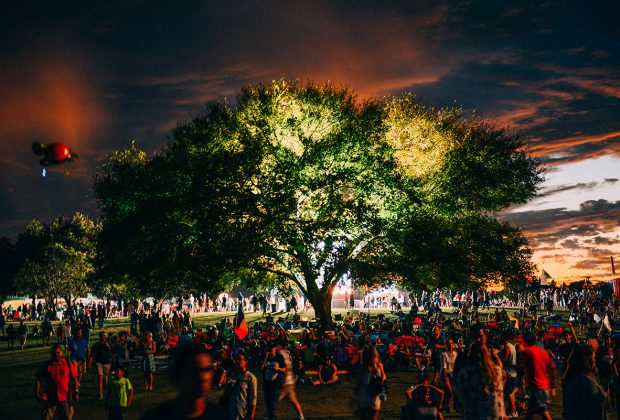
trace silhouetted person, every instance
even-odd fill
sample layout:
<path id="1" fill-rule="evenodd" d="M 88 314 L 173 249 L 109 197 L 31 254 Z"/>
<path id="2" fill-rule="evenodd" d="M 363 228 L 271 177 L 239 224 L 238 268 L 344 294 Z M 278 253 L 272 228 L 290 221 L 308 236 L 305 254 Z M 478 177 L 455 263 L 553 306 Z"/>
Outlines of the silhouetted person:
<path id="1" fill-rule="evenodd" d="M 149 420 L 168 419 L 172 420 L 193 419 L 203 420 L 210 419 L 222 419 L 226 417 L 219 407 L 209 404 L 207 398 L 211 390 L 214 373 L 211 356 L 204 346 L 192 343 L 177 347 L 173 353 L 170 371 L 173 383 L 179 391 L 178 396 L 160 405 L 141 416 L 141 420 Z"/>

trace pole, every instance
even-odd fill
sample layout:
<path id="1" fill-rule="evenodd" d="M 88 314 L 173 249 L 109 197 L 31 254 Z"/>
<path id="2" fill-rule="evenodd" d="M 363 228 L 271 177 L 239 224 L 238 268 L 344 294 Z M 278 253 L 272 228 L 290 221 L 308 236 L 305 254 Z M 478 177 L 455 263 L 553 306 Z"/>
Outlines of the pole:
<path id="1" fill-rule="evenodd" d="M 615 268 L 614 263 L 613 256 L 610 256 L 610 261 L 612 278 L 613 292 L 616 299 L 620 298 L 620 291 L 617 283 L 618 283 L 617 279 L 615 277 Z"/>
<path id="2" fill-rule="evenodd" d="M 235 327 L 237 327 L 239 322 L 238 317 L 239 306 L 241 303 L 242 302 L 238 302 L 237 307 L 237 311 L 235 315 L 235 320 L 233 324 L 233 340 L 232 351 L 234 351 L 236 343 L 236 339 L 237 333 L 236 335 Z"/>

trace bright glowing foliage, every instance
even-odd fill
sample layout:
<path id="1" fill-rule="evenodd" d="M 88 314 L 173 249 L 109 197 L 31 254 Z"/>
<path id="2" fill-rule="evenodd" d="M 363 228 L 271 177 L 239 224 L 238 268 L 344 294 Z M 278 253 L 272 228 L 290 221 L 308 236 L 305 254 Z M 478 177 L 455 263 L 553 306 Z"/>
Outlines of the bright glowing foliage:
<path id="1" fill-rule="evenodd" d="M 408 95 L 401 98 L 394 98 L 385 104 L 385 120 L 386 128 L 385 139 L 394 150 L 394 156 L 401 171 L 407 176 L 422 178 L 440 170 L 444 162 L 445 155 L 455 147 L 454 133 L 442 126 L 449 120 L 455 120 L 455 111 L 438 111 L 426 109 L 414 101 L 412 96 Z"/>
<path id="2" fill-rule="evenodd" d="M 281 81 L 265 86 L 251 86 L 242 90 L 234 106 L 224 102 L 210 106 L 204 115 L 176 129 L 171 142 L 161 154 L 150 159 L 139 156 L 139 151 L 119 152 L 110 159 L 98 176 L 96 187 L 106 222 L 103 236 L 110 262 L 128 274 L 141 276 L 144 288 L 169 291 L 180 286 L 215 291 L 235 277 L 249 284 L 262 279 L 293 283 L 307 296 L 321 319 L 329 320 L 332 289 L 345 272 L 360 285 L 394 281 L 432 285 L 515 278 L 530 268 L 520 231 L 494 221 L 487 213 L 531 197 L 540 178 L 536 163 L 522 150 L 523 142 L 457 110 L 437 110 L 419 105 L 409 96 L 359 104 L 349 89 Z M 473 255 L 487 250 L 500 258 Z M 125 262 L 127 253 L 132 255 L 130 267 Z"/>

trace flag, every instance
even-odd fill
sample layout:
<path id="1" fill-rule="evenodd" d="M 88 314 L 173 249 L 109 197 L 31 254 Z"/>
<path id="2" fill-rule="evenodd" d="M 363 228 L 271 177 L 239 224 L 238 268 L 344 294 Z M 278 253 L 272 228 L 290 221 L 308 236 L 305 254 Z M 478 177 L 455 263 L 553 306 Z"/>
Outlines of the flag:
<path id="1" fill-rule="evenodd" d="M 614 295 L 616 298 L 620 299 L 620 278 L 615 278 L 615 268 L 614 263 L 613 256 L 610 256 L 610 261 L 612 274 L 612 278 Z"/>
<path id="2" fill-rule="evenodd" d="M 245 318 L 243 311 L 241 301 L 238 304 L 238 309 L 234 325 L 234 331 L 238 339 L 242 340 L 248 335 L 249 331 Z"/>

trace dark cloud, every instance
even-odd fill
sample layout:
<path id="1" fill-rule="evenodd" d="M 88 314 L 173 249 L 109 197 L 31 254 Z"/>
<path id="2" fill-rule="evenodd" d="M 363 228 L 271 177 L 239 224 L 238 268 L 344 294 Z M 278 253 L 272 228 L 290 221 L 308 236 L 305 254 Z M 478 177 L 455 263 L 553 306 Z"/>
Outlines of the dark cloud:
<path id="1" fill-rule="evenodd" d="M 597 187 L 600 184 L 596 182 L 591 182 L 587 183 L 580 183 L 573 185 L 563 185 L 556 187 L 541 190 L 537 196 L 542 198 L 543 197 L 548 197 L 548 196 L 572 190 L 591 190 Z"/>
<path id="2" fill-rule="evenodd" d="M 588 159 L 593 159 L 607 155 L 611 155 L 620 158 L 620 132 L 613 132 L 597 136 L 590 137 L 591 141 L 585 140 L 583 136 L 578 136 L 551 143 L 543 144 L 537 148 L 538 152 L 548 153 L 542 157 L 542 162 L 549 165 L 555 165 L 572 163 Z M 570 144 L 577 144 L 573 146 Z"/>
<path id="3" fill-rule="evenodd" d="M 560 243 L 560 246 L 564 248 L 575 249 L 580 247 L 580 241 L 576 239 L 567 239 Z"/>
<path id="4" fill-rule="evenodd" d="M 599 259 L 587 259 L 579 261 L 575 264 L 571 266 L 571 269 L 598 270 L 602 270 L 607 267 L 608 263 L 603 260 Z"/>
<path id="5" fill-rule="evenodd" d="M 579 210 L 570 211 L 564 208 L 537 210 L 510 213 L 504 212 L 499 216 L 523 228 L 528 236 L 532 247 L 537 250 L 552 248 L 561 240 L 571 239 L 562 243 L 568 248 L 575 248 L 579 245 L 573 237 L 584 238 L 596 237 L 606 232 L 611 232 L 618 228 L 618 222 L 620 218 L 620 201 L 612 202 L 602 200 L 589 200 L 580 204 Z"/>
<path id="6" fill-rule="evenodd" d="M 604 199 L 600 199 L 598 200 L 589 200 L 584 202 L 580 204 L 580 208 L 579 212 L 583 214 L 592 214 L 605 212 L 609 210 L 620 210 L 620 201 L 610 202 Z"/>
<path id="7" fill-rule="evenodd" d="M 612 238 L 600 236 L 596 236 L 596 237 L 589 239 L 588 239 L 583 242 L 588 243 L 593 243 L 597 245 L 612 245 L 620 243 L 620 239 L 616 238 Z"/>
<path id="8" fill-rule="evenodd" d="M 614 251 L 609 249 L 599 248 L 586 248 L 589 257 L 606 257 L 613 256 L 614 255 Z"/>

